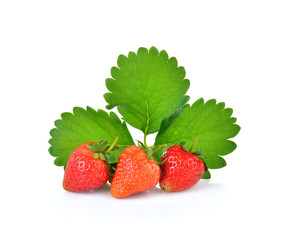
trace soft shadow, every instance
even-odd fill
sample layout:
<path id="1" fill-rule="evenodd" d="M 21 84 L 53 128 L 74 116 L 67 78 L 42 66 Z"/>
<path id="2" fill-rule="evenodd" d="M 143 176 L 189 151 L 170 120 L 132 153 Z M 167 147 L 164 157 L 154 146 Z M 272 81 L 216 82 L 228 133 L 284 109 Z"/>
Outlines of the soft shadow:
<path id="1" fill-rule="evenodd" d="M 60 194 L 56 200 L 56 208 L 64 215 L 69 216 L 76 213 L 82 216 L 103 217 L 113 216 L 117 219 L 121 219 L 133 217 L 138 218 L 161 216 L 168 217 L 189 214 L 194 214 L 198 212 L 208 211 L 212 208 L 215 208 L 224 202 L 227 196 L 226 186 L 223 184 L 213 183 L 209 180 L 202 180 L 192 187 L 183 191 L 175 192 L 165 192 L 161 190 L 159 186 L 147 191 L 132 195 L 122 199 L 117 199 L 110 195 L 110 184 L 108 183 L 98 189 L 86 192 L 77 192 L 79 193 L 65 192 L 64 194 Z"/>
<path id="2" fill-rule="evenodd" d="M 107 183 L 106 184 L 99 188 L 87 191 L 75 192 L 70 192 L 68 193 L 79 195 L 101 194 L 110 194 L 110 185 L 111 184 Z"/>
<path id="3" fill-rule="evenodd" d="M 160 188 L 156 187 L 155 188 L 142 192 L 131 195 L 125 198 L 120 199 L 124 201 L 129 200 L 133 200 L 137 199 L 141 198 L 139 199 L 152 198 L 159 197 L 164 193 Z"/>
<path id="4" fill-rule="evenodd" d="M 198 183 L 191 187 L 187 189 L 175 192 L 167 192 L 171 194 L 188 193 L 204 191 L 209 189 L 213 189 L 224 188 L 225 186 L 225 185 L 217 183 L 211 183 L 211 180 L 200 180 Z"/>
<path id="5" fill-rule="evenodd" d="M 147 197 L 156 197 L 154 196 L 160 197 L 160 195 L 169 194 L 179 194 L 184 192 L 201 191 L 210 188 L 215 188 L 220 187 L 219 184 L 216 184 L 210 183 L 210 180 L 204 180 L 197 183 L 197 184 L 187 189 L 181 191 L 173 192 L 164 192 L 158 185 L 154 188 L 140 193 L 134 194 L 123 199 L 135 199 Z"/>
<path id="6" fill-rule="evenodd" d="M 218 190 L 219 188 L 221 190 L 225 188 L 225 185 L 216 183 L 211 183 L 211 181 L 209 180 L 201 180 L 195 185 L 187 189 L 181 191 L 173 192 L 164 192 L 158 185 L 154 188 L 147 191 L 146 191 L 131 195 L 125 198 L 119 199 L 118 200 L 126 201 L 142 199 L 148 198 L 152 199 L 155 198 L 159 198 L 166 195 L 169 196 L 181 196 L 185 194 L 187 195 L 188 194 L 194 196 L 194 193 L 199 193 L 199 192 L 207 190 L 212 189 Z"/>

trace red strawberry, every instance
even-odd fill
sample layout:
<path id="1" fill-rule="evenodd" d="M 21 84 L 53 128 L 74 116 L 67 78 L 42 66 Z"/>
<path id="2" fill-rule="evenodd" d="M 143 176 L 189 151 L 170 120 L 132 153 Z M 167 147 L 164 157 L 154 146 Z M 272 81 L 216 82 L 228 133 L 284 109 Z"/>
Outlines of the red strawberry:
<path id="1" fill-rule="evenodd" d="M 111 183 L 111 193 L 113 197 L 118 198 L 123 198 L 133 194 L 148 190 L 154 188 L 157 184 L 160 178 L 160 168 L 158 164 L 153 160 L 147 158 L 147 153 L 137 146 L 129 146 L 121 153 L 114 176 Z"/>
<path id="2" fill-rule="evenodd" d="M 168 148 L 161 158 L 161 162 L 166 161 L 161 167 L 162 174 L 160 180 L 160 186 L 162 190 L 171 192 L 174 191 L 178 191 L 186 189 L 192 186 L 198 182 L 204 174 L 205 168 L 203 161 L 196 155 L 185 150 L 181 145 L 175 145 L 169 148 Z"/>
<path id="3" fill-rule="evenodd" d="M 109 175 L 105 161 L 104 161 L 99 158 L 94 158 L 94 152 L 89 148 L 90 144 L 97 145 L 94 143 L 88 142 L 90 143 L 85 143 L 75 149 L 70 156 L 66 167 L 63 181 L 63 185 L 64 189 L 70 191 L 74 192 L 79 191 L 85 191 L 95 189 L 100 187 L 106 183 L 109 179 Z"/>

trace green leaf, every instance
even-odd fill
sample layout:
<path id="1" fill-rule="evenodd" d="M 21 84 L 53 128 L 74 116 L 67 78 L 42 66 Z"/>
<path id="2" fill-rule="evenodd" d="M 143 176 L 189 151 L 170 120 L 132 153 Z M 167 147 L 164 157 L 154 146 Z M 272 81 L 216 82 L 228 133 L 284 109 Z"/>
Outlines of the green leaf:
<path id="1" fill-rule="evenodd" d="M 170 118 L 163 121 L 156 137 L 155 145 L 159 145 L 165 143 L 176 143 L 184 141 L 187 147 L 191 146 L 195 138 L 199 136 L 199 139 L 195 145 L 195 149 L 200 148 L 202 153 L 201 157 L 205 162 L 208 168 L 213 169 L 224 167 L 226 164 L 225 160 L 221 157 L 230 153 L 236 149 L 236 144 L 228 139 L 235 137 L 241 129 L 236 123 L 236 118 L 231 117 L 233 110 L 229 108 L 225 108 L 225 103 L 220 103 L 216 104 L 216 100 L 212 99 L 206 102 L 205 104 L 202 98 L 195 102 L 192 106 L 188 105 L 188 104 L 173 114 Z"/>
<path id="2" fill-rule="evenodd" d="M 121 55 L 118 58 L 117 63 L 118 67 L 112 67 L 111 72 L 112 78 L 106 79 L 106 86 L 110 92 L 103 96 L 108 103 L 107 108 L 111 109 L 117 106 L 120 113 L 126 122 L 134 127 L 143 131 L 145 135 L 156 132 L 159 130 L 162 119 L 171 115 L 189 101 L 189 96 L 185 96 L 190 84 L 189 80 L 185 79 L 185 69 L 179 66 L 175 57 L 168 58 L 168 54 L 164 50 L 160 52 L 154 47 L 150 47 L 149 51 L 145 48 L 139 48 L 137 54 L 133 52 L 129 52 L 128 57 Z"/>
<path id="3" fill-rule="evenodd" d="M 109 164 L 117 163 L 119 161 L 118 158 L 118 157 L 110 155 L 105 155 L 106 159 Z"/>
<path id="4" fill-rule="evenodd" d="M 49 153 L 56 158 L 54 163 L 58 166 L 65 166 L 70 155 L 75 148 L 86 142 L 94 142 L 96 143 L 102 140 L 108 141 L 109 143 L 113 142 L 116 136 L 120 137 L 118 144 L 119 148 L 117 151 L 112 152 L 112 156 L 118 156 L 127 146 L 134 145 L 134 142 L 125 123 L 120 121 L 120 120 L 116 114 L 112 112 L 109 114 L 102 110 L 96 111 L 90 107 L 85 108 L 75 107 L 73 113 L 63 113 L 60 120 L 55 120 L 55 128 L 50 131 L 51 138 L 49 142 L 51 146 L 49 149 Z"/>
<path id="5" fill-rule="evenodd" d="M 194 153 L 197 155 L 202 155 L 202 152 L 200 148 L 198 148 Z"/>
<path id="6" fill-rule="evenodd" d="M 96 151 L 97 149 L 102 148 L 102 145 L 98 145 L 88 144 L 88 146 L 92 151 Z"/>
<path id="7" fill-rule="evenodd" d="M 203 176 L 202 179 L 210 179 L 211 177 L 211 175 L 209 171 L 205 171 Z"/>

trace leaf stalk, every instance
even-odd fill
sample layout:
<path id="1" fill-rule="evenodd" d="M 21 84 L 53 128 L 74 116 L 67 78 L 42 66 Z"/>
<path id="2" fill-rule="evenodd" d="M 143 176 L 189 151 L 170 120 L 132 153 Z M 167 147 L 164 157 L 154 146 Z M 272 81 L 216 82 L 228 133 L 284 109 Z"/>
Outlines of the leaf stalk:
<path id="1" fill-rule="evenodd" d="M 111 150 L 112 152 L 112 150 L 116 145 L 119 140 L 119 136 L 117 136 L 113 142 L 105 153 L 108 154 Z"/>
<path id="2" fill-rule="evenodd" d="M 199 139 L 199 137 L 197 136 L 194 141 L 189 151 L 189 152 L 193 152 L 193 150 L 195 146 L 195 145 Z"/>

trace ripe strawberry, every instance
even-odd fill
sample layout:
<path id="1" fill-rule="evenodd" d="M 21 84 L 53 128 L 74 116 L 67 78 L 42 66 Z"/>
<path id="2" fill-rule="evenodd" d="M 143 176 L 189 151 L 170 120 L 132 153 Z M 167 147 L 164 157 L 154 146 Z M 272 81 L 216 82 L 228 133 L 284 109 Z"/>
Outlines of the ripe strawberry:
<path id="1" fill-rule="evenodd" d="M 76 148 L 69 157 L 68 162 L 66 167 L 63 181 L 63 185 L 64 189 L 70 191 L 74 192 L 79 191 L 85 191 L 95 189 L 100 187 L 104 185 L 108 181 L 109 175 L 105 161 L 104 161 L 99 158 L 94 158 L 94 152 L 89 148 L 90 144 L 95 145 L 95 143 L 89 142 L 90 143 L 85 143 Z"/>
<path id="2" fill-rule="evenodd" d="M 147 153 L 137 146 L 129 146 L 121 153 L 114 176 L 111 183 L 111 193 L 113 197 L 118 198 L 123 198 L 133 194 L 151 189 L 155 187 L 159 181 L 160 177 L 160 168 L 158 164 L 153 160 L 147 158 Z"/>
<path id="3" fill-rule="evenodd" d="M 187 151 L 180 145 L 174 145 L 166 150 L 166 151 L 161 158 L 161 162 L 166 161 L 161 167 L 162 174 L 160 180 L 160 186 L 162 190 L 171 192 L 174 191 L 178 191 L 186 189 L 194 185 L 200 180 L 203 175 L 205 170 L 205 166 L 203 162 L 199 157 L 192 153 Z"/>

